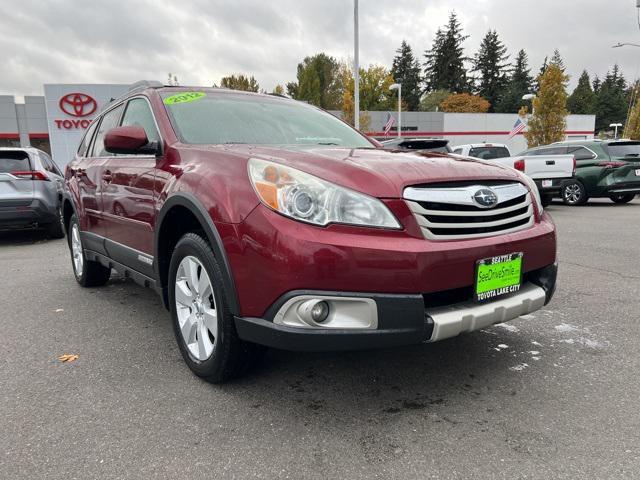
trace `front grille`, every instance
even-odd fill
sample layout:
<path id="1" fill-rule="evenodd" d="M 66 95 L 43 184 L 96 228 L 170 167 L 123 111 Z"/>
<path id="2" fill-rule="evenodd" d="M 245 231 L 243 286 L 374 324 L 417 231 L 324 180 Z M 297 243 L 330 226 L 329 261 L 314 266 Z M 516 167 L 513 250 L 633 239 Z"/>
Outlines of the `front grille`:
<path id="1" fill-rule="evenodd" d="M 405 189 L 404 196 L 425 237 L 432 240 L 451 240 L 487 237 L 511 233 L 531 227 L 534 222 L 534 211 L 531 195 L 524 185 L 516 183 L 489 186 L 476 184 L 433 188 L 420 186 Z M 481 206 L 474 198 L 476 193 L 489 187 L 497 198 L 497 203 L 491 208 Z"/>

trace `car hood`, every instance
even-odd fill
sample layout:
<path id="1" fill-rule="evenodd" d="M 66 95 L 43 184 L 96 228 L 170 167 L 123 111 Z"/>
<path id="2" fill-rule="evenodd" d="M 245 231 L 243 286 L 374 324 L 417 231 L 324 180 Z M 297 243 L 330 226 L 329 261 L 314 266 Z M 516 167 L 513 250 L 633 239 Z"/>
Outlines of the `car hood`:
<path id="1" fill-rule="evenodd" d="M 241 145 L 224 145 L 224 151 L 247 158 L 257 158 L 270 161 L 295 168 L 337 184 L 380 198 L 401 198 L 404 188 L 419 184 L 476 180 L 480 183 L 484 180 L 504 180 L 519 181 L 519 174 L 513 169 L 476 159 L 432 152 L 412 152 L 378 149 L 353 149 L 328 147 L 316 148 L 281 148 Z"/>

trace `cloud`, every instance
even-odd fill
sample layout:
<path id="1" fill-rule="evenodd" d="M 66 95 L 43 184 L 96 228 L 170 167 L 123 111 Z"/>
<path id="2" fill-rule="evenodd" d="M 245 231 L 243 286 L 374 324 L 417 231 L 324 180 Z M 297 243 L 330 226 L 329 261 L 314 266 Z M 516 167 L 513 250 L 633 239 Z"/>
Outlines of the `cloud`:
<path id="1" fill-rule="evenodd" d="M 351 0 L 260 0 L 186 0 L 168 3 L 139 0 L 111 0 L 107 2 L 9 0 L 0 19 L 0 49 L 3 53 L 3 74 L 0 78 L 0 94 L 42 94 L 42 83 L 130 83 L 142 78 L 165 80 L 168 72 L 177 74 L 182 84 L 211 85 L 230 72 L 253 74 L 266 89 L 294 79 L 298 62 L 308 55 L 323 51 L 342 59 L 353 58 L 353 4 Z M 511 0 L 397 0 L 392 3 L 380 0 L 360 0 L 360 63 L 390 65 L 396 48 L 405 38 L 420 56 L 431 44 L 435 31 L 446 22 L 450 10 L 456 10 L 470 39 L 466 41 L 467 56 L 472 56 L 487 29 L 496 29 L 514 57 L 521 47 L 528 52 L 533 72 L 537 72 L 544 58 L 557 48 L 561 51 L 574 84 L 583 68 L 602 77 L 614 63 L 619 63 L 629 80 L 640 75 L 640 52 L 636 48 L 611 49 L 618 41 L 640 43 L 640 34 L 633 0 L 608 1 L 605 9 L 600 0 L 515 2 Z"/>

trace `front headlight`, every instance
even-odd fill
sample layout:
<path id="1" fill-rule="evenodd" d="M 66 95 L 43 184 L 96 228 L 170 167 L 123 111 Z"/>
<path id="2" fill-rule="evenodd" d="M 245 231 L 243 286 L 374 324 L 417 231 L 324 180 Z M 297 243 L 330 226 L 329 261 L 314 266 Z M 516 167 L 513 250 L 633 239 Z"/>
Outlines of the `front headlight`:
<path id="1" fill-rule="evenodd" d="M 522 180 L 526 183 L 530 190 L 534 198 L 537 207 L 540 214 L 542 214 L 544 210 L 542 203 L 540 194 L 537 186 L 534 180 L 525 174 L 520 173 Z"/>
<path id="2" fill-rule="evenodd" d="M 257 159 L 250 159 L 248 165 L 249 177 L 258 196 L 265 205 L 282 214 L 294 219 L 313 224 L 323 226 L 334 223 L 394 229 L 402 228 L 398 221 L 384 204 L 380 200 L 331 183 L 293 168 L 283 166 L 275 163 Z"/>

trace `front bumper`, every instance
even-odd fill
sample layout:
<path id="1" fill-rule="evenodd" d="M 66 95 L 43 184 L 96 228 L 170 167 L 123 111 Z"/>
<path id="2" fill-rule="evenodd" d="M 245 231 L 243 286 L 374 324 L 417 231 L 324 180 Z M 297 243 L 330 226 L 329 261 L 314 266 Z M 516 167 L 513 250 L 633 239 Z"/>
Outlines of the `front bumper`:
<path id="1" fill-rule="evenodd" d="M 487 303 L 475 303 L 470 300 L 439 306 L 432 304 L 433 295 L 390 295 L 335 292 L 313 292 L 303 291 L 291 292 L 278 300 L 268 311 L 264 318 L 236 318 L 235 323 L 238 334 L 243 340 L 285 350 L 306 351 L 322 351 L 355 350 L 392 347 L 438 341 L 487 327 L 496 323 L 502 323 L 533 312 L 547 304 L 554 295 L 557 275 L 557 264 L 527 274 L 520 291 Z M 292 297 L 314 295 L 327 296 L 365 297 L 373 299 L 377 306 L 377 324 L 375 329 L 341 329 L 317 327 L 313 328 L 299 328 L 276 324 L 273 320 L 281 309 Z M 442 299 L 450 292 L 443 292 Z"/>

